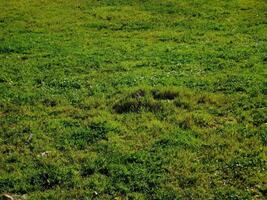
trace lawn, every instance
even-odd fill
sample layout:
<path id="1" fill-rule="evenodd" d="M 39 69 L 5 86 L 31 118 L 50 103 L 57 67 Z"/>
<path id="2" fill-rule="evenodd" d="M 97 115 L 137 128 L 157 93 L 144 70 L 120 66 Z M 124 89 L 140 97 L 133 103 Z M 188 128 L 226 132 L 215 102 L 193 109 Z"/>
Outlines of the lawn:
<path id="1" fill-rule="evenodd" d="M 185 199 L 207 199 L 224 200 L 267 199 L 267 4 L 266 0 L 75 0 L 0 0 L 0 193 L 3 199 L 26 199 L 122 199 L 160 199 L 164 200 Z"/>

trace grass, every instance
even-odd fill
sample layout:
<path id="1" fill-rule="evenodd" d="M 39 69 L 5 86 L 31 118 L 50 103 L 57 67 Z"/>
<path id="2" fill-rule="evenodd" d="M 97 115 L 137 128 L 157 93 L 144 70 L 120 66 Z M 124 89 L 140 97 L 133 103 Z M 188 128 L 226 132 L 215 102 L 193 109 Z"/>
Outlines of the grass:
<path id="1" fill-rule="evenodd" d="M 6 194 L 18 199 L 193 199 L 267 199 L 267 131 L 266 88 L 267 40 L 266 34 L 267 5 L 264 0 L 181 0 L 155 1 L 115 0 L 61 1 L 1 0 L 0 6 L 0 193 L 4 199 Z"/>

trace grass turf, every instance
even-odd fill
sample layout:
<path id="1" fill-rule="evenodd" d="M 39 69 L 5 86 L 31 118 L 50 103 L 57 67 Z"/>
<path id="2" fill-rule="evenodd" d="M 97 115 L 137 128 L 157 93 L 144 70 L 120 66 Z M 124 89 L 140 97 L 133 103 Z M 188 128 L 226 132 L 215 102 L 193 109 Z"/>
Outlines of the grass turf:
<path id="1" fill-rule="evenodd" d="M 17 198 L 38 199 L 219 199 L 265 199 L 267 195 L 267 161 L 266 98 L 267 84 L 266 80 L 267 48 L 267 3 L 263 0 L 148 0 L 144 1 L 130 0 L 64 0 L 44 0 L 40 1 L 24 0 L 0 0 L 0 193 L 9 194 Z"/>

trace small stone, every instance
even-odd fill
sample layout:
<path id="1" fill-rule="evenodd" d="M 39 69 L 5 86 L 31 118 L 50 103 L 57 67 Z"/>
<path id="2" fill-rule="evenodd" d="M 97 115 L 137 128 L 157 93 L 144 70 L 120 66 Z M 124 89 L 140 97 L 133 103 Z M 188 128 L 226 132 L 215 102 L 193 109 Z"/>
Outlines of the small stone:
<path id="1" fill-rule="evenodd" d="M 52 152 L 50 151 L 47 151 L 43 152 L 39 155 L 38 156 L 38 157 L 42 156 L 40 157 L 46 157 Z"/>
<path id="2" fill-rule="evenodd" d="M 4 194 L 3 197 L 5 200 L 14 200 L 14 198 L 12 196 L 8 194 Z"/>

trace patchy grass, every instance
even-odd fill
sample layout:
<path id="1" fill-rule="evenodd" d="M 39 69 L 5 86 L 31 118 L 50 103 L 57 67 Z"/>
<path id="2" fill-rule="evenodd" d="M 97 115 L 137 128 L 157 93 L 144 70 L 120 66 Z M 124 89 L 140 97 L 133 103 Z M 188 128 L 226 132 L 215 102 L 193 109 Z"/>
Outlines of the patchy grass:
<path id="1" fill-rule="evenodd" d="M 142 1 L 130 0 L 42 1 L 19 0 L 15 1 L 0 0 L 0 190 L 1 198 L 8 194 L 15 199 L 208 199 L 266 199 L 267 193 L 267 147 L 266 54 L 267 40 L 266 33 L 267 5 L 264 0 L 213 1 L 209 0 L 152 0 Z"/>
<path id="2" fill-rule="evenodd" d="M 177 91 L 173 90 L 169 90 L 171 89 L 167 90 L 153 90 L 152 93 L 154 98 L 157 99 L 168 100 L 172 100 L 176 98 L 177 96 L 178 98 L 179 93 Z"/>

